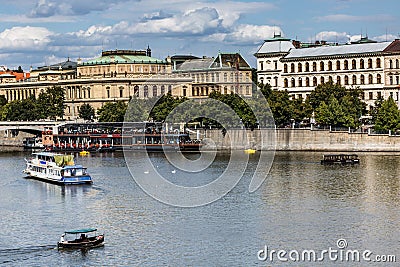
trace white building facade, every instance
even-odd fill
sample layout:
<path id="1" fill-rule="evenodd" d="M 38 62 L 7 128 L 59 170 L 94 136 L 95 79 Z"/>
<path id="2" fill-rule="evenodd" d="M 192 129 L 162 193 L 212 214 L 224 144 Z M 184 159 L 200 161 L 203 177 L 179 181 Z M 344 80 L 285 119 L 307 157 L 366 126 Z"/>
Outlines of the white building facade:
<path id="1" fill-rule="evenodd" d="M 305 99 L 310 92 L 314 90 L 317 85 L 331 81 L 349 89 L 359 87 L 363 92 L 361 98 L 366 102 L 368 106 L 372 106 L 378 97 L 386 99 L 391 96 L 395 101 L 399 102 L 400 68 L 400 40 L 395 40 L 391 42 L 375 42 L 365 39 L 355 44 L 333 45 L 324 44 L 308 48 L 295 48 L 294 42 L 276 35 L 274 38 L 265 41 L 255 55 L 257 59 L 257 66 L 258 82 L 271 85 L 274 90 L 287 90 L 292 98 L 301 98 Z"/>

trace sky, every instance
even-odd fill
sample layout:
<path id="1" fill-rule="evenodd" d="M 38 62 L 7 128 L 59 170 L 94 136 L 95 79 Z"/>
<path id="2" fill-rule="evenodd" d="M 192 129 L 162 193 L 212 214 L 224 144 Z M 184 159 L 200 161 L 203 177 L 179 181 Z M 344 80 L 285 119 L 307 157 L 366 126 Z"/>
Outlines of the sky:
<path id="1" fill-rule="evenodd" d="M 68 58 L 74 62 L 78 59 L 87 60 L 99 56 L 102 50 L 124 49 L 143 50 L 149 45 L 152 50 L 152 56 L 161 59 L 178 54 L 188 54 L 198 56 L 215 56 L 220 52 L 240 52 L 252 67 L 256 66 L 254 54 L 265 40 L 279 33 L 288 38 L 308 42 L 318 40 L 343 43 L 359 39 L 361 35 L 377 41 L 390 41 L 400 37 L 400 0 L 275 0 L 266 1 L 250 0 L 167 0 L 36 0 L 2 1 L 0 8 L 0 64 L 16 70 L 20 65 L 27 72 L 31 67 L 35 68 L 64 61 Z"/>

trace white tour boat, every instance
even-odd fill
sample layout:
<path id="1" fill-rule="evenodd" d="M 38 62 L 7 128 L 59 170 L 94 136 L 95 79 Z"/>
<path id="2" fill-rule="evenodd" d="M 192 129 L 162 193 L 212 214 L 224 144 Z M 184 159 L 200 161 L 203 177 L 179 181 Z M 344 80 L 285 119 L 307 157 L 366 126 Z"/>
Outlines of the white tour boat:
<path id="1" fill-rule="evenodd" d="M 30 178 L 41 180 L 52 183 L 63 184 L 92 184 L 92 179 L 87 170 L 87 169 L 80 165 L 75 165 L 73 155 L 67 155 L 59 154 L 48 152 L 39 152 L 37 153 L 32 153 L 33 157 L 26 161 L 26 168 L 23 172 Z"/>

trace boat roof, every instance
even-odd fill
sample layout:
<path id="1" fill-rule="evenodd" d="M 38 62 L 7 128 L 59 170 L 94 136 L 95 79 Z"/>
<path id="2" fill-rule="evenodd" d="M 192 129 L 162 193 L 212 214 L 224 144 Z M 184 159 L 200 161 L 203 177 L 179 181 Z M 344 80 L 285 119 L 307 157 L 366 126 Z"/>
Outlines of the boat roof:
<path id="1" fill-rule="evenodd" d="M 65 169 L 74 169 L 85 168 L 81 165 L 68 165 L 63 168 Z"/>
<path id="2" fill-rule="evenodd" d="M 85 233 L 94 232 L 98 230 L 95 228 L 85 228 L 83 229 L 78 229 L 65 231 L 66 234 L 76 234 Z"/>
<path id="3" fill-rule="evenodd" d="M 31 153 L 34 155 L 39 155 L 52 157 L 58 155 L 64 155 L 62 154 L 50 152 L 37 152 L 35 153 Z"/>

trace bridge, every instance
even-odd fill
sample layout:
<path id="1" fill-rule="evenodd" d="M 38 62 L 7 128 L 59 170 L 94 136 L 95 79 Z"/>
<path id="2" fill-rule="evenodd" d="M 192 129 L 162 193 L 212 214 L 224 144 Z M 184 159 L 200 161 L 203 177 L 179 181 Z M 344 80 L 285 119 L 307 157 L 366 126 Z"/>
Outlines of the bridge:
<path id="1" fill-rule="evenodd" d="M 0 131 L 12 130 L 25 132 L 33 134 L 39 134 L 43 132 L 44 130 L 53 129 L 53 127 L 61 124 L 70 123 L 72 123 L 68 121 L 1 121 L 0 124 Z"/>

